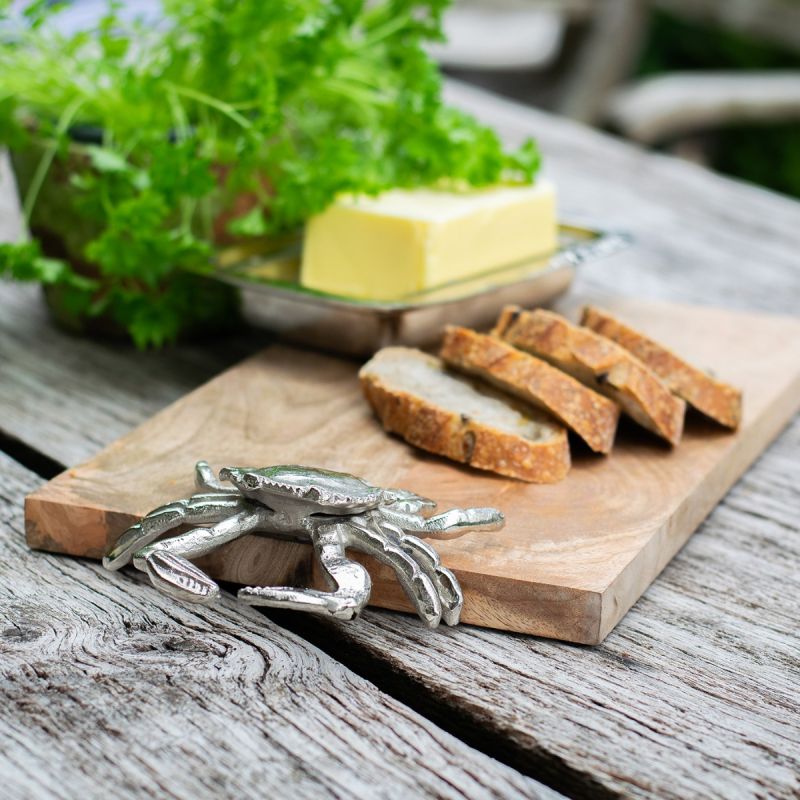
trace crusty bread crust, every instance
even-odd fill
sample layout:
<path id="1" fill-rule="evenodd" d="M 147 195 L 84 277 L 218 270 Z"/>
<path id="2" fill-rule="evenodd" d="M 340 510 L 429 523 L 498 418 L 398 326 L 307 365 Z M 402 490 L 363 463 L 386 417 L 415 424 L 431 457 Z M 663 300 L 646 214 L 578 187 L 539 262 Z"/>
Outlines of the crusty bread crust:
<path id="1" fill-rule="evenodd" d="M 595 452 L 608 453 L 612 448 L 620 411 L 616 403 L 591 390 L 569 375 L 530 354 L 521 351 L 500 339 L 458 326 L 447 326 L 440 354 L 441 358 L 451 367 L 483 379 L 552 414 L 569 428 L 576 432 Z"/>
<path id="2" fill-rule="evenodd" d="M 586 307 L 583 312 L 581 324 L 618 344 L 630 352 L 657 374 L 673 393 L 710 418 L 727 427 L 735 429 L 740 425 L 742 410 L 742 394 L 740 390 L 716 379 L 685 361 L 668 349 L 616 319 L 608 313 L 593 307 Z"/>
<path id="3" fill-rule="evenodd" d="M 675 445 L 681 440 L 685 412 L 685 402 L 671 393 L 664 383 L 638 359 L 619 345 L 587 329 L 576 326 L 556 313 L 541 309 L 526 311 L 510 305 L 503 310 L 493 333 L 514 346 L 540 357 L 569 373 L 585 384 L 620 404 L 625 412 L 639 424 Z"/>
<path id="4" fill-rule="evenodd" d="M 392 385 L 371 371 L 371 362 L 367 362 L 359 374 L 364 395 L 387 431 L 398 434 L 411 444 L 425 450 L 477 468 L 534 483 L 554 483 L 564 479 L 570 467 L 570 455 L 566 431 L 554 422 L 552 438 L 536 441 L 502 431 L 461 414 L 458 409 L 446 408 L 428 401 L 398 386 Z M 417 351 L 410 351 L 423 358 L 435 358 Z"/>

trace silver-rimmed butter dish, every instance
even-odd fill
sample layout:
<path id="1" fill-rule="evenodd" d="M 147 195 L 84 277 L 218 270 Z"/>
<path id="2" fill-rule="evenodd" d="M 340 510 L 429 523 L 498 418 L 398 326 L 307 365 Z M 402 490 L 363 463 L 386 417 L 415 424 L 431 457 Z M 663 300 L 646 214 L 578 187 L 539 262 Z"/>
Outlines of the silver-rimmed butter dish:
<path id="1" fill-rule="evenodd" d="M 579 264 L 617 253 L 632 242 L 628 235 L 563 224 L 559 228 L 559 244 L 556 251 L 540 258 L 503 266 L 483 273 L 389 301 L 368 301 L 314 291 L 302 286 L 298 280 L 302 245 L 299 237 L 282 240 L 268 251 L 246 252 L 232 248 L 219 254 L 216 278 L 240 288 L 244 315 L 250 323 L 273 331 L 287 341 L 354 356 L 366 356 L 385 346 L 400 345 L 423 347 L 437 343 L 444 324 L 451 323 L 480 328 L 491 325 L 502 307 L 511 303 L 525 306 L 546 305 L 568 289 Z"/>

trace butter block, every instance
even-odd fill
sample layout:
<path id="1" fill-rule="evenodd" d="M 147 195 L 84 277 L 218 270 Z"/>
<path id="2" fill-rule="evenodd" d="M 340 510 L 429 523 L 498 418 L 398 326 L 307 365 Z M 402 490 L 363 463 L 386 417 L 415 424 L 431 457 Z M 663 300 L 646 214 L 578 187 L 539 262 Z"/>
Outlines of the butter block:
<path id="1" fill-rule="evenodd" d="M 307 223 L 300 282 L 308 288 L 360 299 L 391 300 L 550 252 L 556 249 L 557 235 L 555 192 L 551 183 L 540 180 L 530 186 L 496 187 L 484 190 L 456 193 L 426 189 L 389 191 L 374 197 L 345 195 Z"/>

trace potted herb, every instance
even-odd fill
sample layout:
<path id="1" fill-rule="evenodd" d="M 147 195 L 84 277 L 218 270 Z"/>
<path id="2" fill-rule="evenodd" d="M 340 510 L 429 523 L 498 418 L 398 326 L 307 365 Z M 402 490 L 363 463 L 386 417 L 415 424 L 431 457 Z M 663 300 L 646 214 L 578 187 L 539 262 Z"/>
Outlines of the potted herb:
<path id="1" fill-rule="evenodd" d="M 0 144 L 10 149 L 32 240 L 0 245 L 0 274 L 43 283 L 58 319 L 78 328 L 124 329 L 141 348 L 174 340 L 181 332 L 230 320 L 236 312 L 227 286 L 212 280 L 214 250 L 222 243 L 245 242 L 297 230 L 341 192 L 368 192 L 453 181 L 470 186 L 532 179 L 539 165 L 538 150 L 530 140 L 515 152 L 505 152 L 494 132 L 442 102 L 440 76 L 422 46 L 441 37 L 442 2 L 385 1 L 163 0 L 163 20 L 155 26 L 122 18 L 116 4 L 91 28 L 63 36 L 48 17 L 59 12 L 41 1 L 28 7 L 23 24 L 4 24 L 0 49 Z"/>

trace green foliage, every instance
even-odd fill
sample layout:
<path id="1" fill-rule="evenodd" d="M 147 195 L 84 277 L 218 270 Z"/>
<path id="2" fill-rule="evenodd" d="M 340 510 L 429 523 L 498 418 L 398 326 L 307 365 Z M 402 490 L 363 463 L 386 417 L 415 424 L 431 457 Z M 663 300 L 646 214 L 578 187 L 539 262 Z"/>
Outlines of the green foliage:
<path id="1" fill-rule="evenodd" d="M 679 70 L 800 70 L 800 54 L 737 32 L 678 18 L 665 12 L 655 12 L 648 41 L 639 65 L 638 74 L 650 75 Z M 800 199 L 800 127 L 795 123 L 754 124 L 730 126 L 715 132 L 712 165 L 715 169 Z"/>
<path id="2" fill-rule="evenodd" d="M 60 294 L 65 312 L 73 316 L 80 316 L 88 313 L 98 286 L 97 281 L 75 273 L 65 261 L 43 256 L 37 242 L 31 241 L 16 244 L 0 243 L 0 277 L 8 277 L 21 281 L 38 282 L 45 286 L 59 286 Z"/>
<path id="3" fill-rule="evenodd" d="M 655 11 L 652 16 L 649 39 L 638 68 L 639 75 L 648 75 L 677 70 L 794 69 L 800 68 L 800 55 L 735 31 L 680 18 L 663 11 Z"/>
<path id="4" fill-rule="evenodd" d="M 800 126 L 796 122 L 755 126 L 732 126 L 718 132 L 713 164 L 716 169 L 771 189 L 800 199 Z"/>
<path id="5" fill-rule="evenodd" d="M 439 71 L 422 49 L 425 42 L 441 38 L 442 0 L 330 0 L 163 0 L 167 23 L 156 29 L 120 20 L 115 3 L 94 28 L 64 37 L 48 21 L 48 3 L 34 3 L 26 12 L 31 25 L 13 41 L 0 46 L 0 142 L 19 149 L 32 139 L 43 151 L 26 191 L 25 208 L 35 231 L 37 204 L 53 162 L 70 163 L 75 212 L 93 233 L 80 256 L 95 266 L 100 286 L 86 312 L 108 314 L 127 328 L 140 346 L 172 340 L 185 325 L 229 311 L 229 304 L 211 302 L 208 290 L 195 291 L 196 273 L 210 270 L 215 220 L 243 194 L 250 196 L 249 211 L 228 222 L 227 233 L 246 238 L 280 234 L 297 228 L 343 192 L 377 192 L 388 188 L 438 184 L 480 186 L 500 182 L 531 182 L 539 167 L 539 152 L 532 141 L 516 152 L 505 152 L 496 135 L 469 116 L 443 105 Z M 48 273 L 40 254 L 21 244 L 15 256 L 7 248 L 3 270 L 40 281 L 46 274 L 65 284 L 77 277 L 66 263 Z M 99 145 L 76 144 L 69 131 L 91 125 L 103 135 Z"/>

